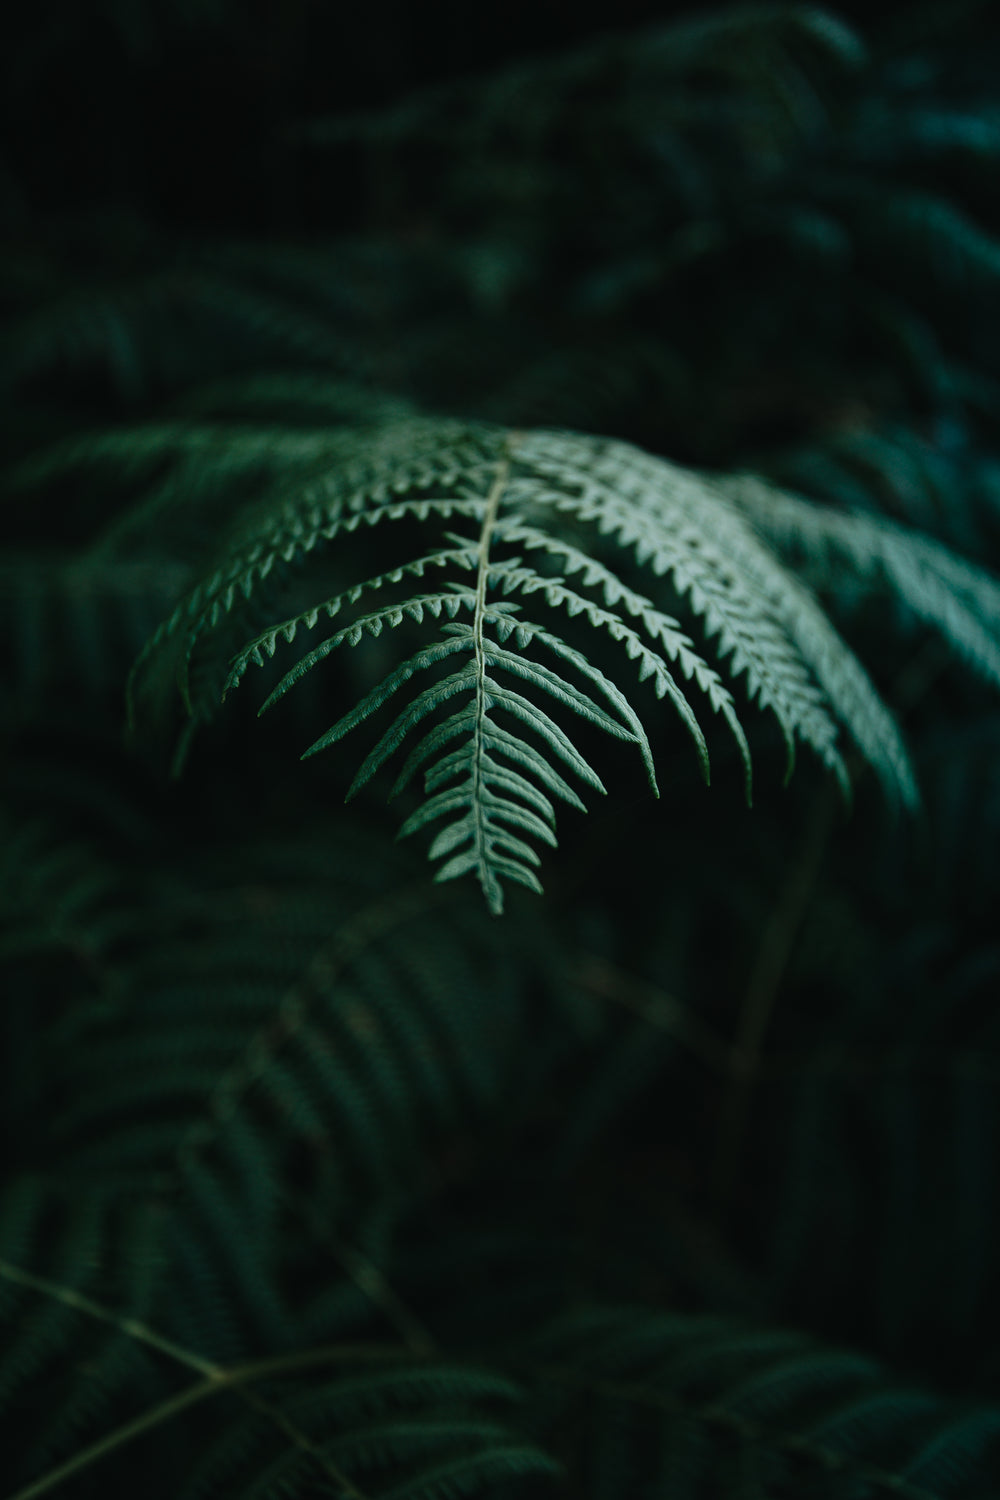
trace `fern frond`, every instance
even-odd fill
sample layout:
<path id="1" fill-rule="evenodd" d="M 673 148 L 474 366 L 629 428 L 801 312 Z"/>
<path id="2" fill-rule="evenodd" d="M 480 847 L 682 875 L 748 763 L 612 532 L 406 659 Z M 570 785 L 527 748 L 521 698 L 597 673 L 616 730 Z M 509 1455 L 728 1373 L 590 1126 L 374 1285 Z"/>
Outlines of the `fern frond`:
<path id="1" fill-rule="evenodd" d="M 19 318 L 7 329 L 0 352 L 0 384 L 13 389 L 43 377 L 102 372 L 122 401 L 132 403 L 184 377 L 220 375 L 240 368 L 240 353 L 249 341 L 265 366 L 288 360 L 345 370 L 358 367 L 357 343 L 341 317 L 318 297 L 309 311 L 300 304 L 303 273 L 311 279 L 314 295 L 331 276 L 329 258 L 298 255 L 299 286 L 294 284 L 277 245 L 258 257 L 237 245 L 219 245 L 191 253 L 177 250 L 167 258 L 148 249 L 146 266 L 116 278 L 70 276 L 56 281 L 47 301 Z"/>
<path id="2" fill-rule="evenodd" d="M 174 604 L 190 581 L 190 570 L 180 561 L 89 557 L 63 559 L 40 552 L 19 556 L 7 554 L 0 565 L 0 638 L 4 643 L 10 676 L 3 689 L 21 696 L 57 687 L 97 699 L 111 691 L 119 694 L 133 660 L 162 615 L 164 605 Z"/>
<path id="3" fill-rule="evenodd" d="M 767 487 L 756 510 L 746 480 L 711 480 L 613 441 L 557 432 L 507 432 L 493 427 L 413 418 L 328 437 L 324 461 L 259 500 L 220 561 L 155 633 L 134 670 L 134 697 L 163 695 L 175 679 L 186 697 L 192 664 L 205 656 L 205 642 L 224 627 L 235 648 L 218 696 L 326 619 L 351 614 L 341 630 L 305 648 L 268 694 L 265 709 L 343 645 L 438 623 L 438 636 L 395 667 L 309 747 L 308 755 L 337 743 L 425 673 L 429 680 L 382 734 L 351 786 L 352 795 L 414 736 L 420 736 L 395 784 L 403 789 L 420 766 L 428 798 L 437 757 L 448 747 L 452 789 L 436 787 L 427 814 L 411 813 L 405 829 L 414 833 L 439 817 L 454 817 L 432 847 L 450 856 L 438 878 L 475 871 L 495 911 L 503 904 L 499 873 L 537 889 L 536 856 L 522 835 L 551 843 L 552 793 L 575 804 L 559 764 L 597 790 L 597 774 L 539 698 L 611 735 L 637 744 L 654 790 L 653 754 L 640 715 L 619 677 L 547 625 L 549 614 L 620 647 L 659 697 L 670 701 L 692 739 L 707 780 L 709 752 L 694 712 L 692 689 L 725 721 L 736 742 L 750 789 L 749 749 L 732 692 L 673 616 L 629 581 L 636 570 L 669 581 L 675 598 L 692 610 L 730 678 L 745 678 L 747 692 L 782 728 L 790 774 L 798 739 L 809 745 L 848 789 L 838 720 L 875 767 L 890 794 L 911 806 L 917 798 L 909 762 L 892 716 L 810 592 L 758 536 L 780 538 L 801 515 L 804 536 L 822 523 Z M 980 666 L 1000 661 L 986 626 L 999 615 L 987 575 L 902 531 L 898 547 L 886 554 L 890 580 L 906 597 L 914 591 L 914 568 L 926 579 L 926 612 L 961 641 Z M 429 532 L 455 517 L 479 524 L 479 536 L 443 529 L 434 546 L 358 582 L 310 597 L 300 566 L 309 559 L 317 570 L 328 550 L 344 566 L 346 538 L 389 524 Z M 302 608 L 247 634 L 240 620 L 268 580 L 293 577 Z M 859 531 L 829 562 L 853 576 L 873 565 Z M 440 567 L 468 577 L 430 592 L 410 592 L 408 585 Z M 511 783 L 511 759 L 533 788 L 524 800 Z M 438 712 L 464 694 L 473 702 L 442 721 Z M 538 785 L 539 753 L 558 779 Z M 447 664 L 462 654 L 470 660 L 455 672 Z M 376 607 L 355 611 L 366 594 Z M 503 683 L 514 674 L 525 690 Z"/>
<path id="4" fill-rule="evenodd" d="M 624 642 L 627 654 L 640 662 L 640 681 L 652 676 L 658 698 L 668 694 L 678 711 L 685 715 L 682 698 L 670 673 L 665 671 L 660 654 L 679 665 L 685 678 L 693 681 L 706 694 L 713 711 L 721 713 L 734 736 L 749 779 L 750 769 L 749 748 L 730 693 L 716 671 L 702 659 L 676 620 L 656 608 L 651 601 L 634 591 L 605 565 L 559 537 L 516 523 L 504 527 L 504 540 L 555 556 L 570 575 L 582 572 L 584 585 L 599 588 L 607 605 L 613 608 L 620 603 L 628 614 L 638 619 L 659 650 L 654 652 L 625 623 L 566 589 L 559 580 L 535 580 L 528 576 L 527 589 L 542 587 L 548 602 L 562 604 L 572 616 L 584 611 L 592 624 L 606 629 L 613 640 Z"/>
<path id="5" fill-rule="evenodd" d="M 6 1181 L 0 1196 L 0 1440 L 16 1461 L 8 1475 L 27 1482 L 170 1394 L 169 1371 L 120 1324 L 146 1323 L 199 1357 L 227 1363 L 386 1319 L 420 1348 L 419 1323 L 397 1312 L 378 1269 L 387 1214 L 399 1211 L 432 1165 L 438 1145 L 507 1106 L 521 1024 L 521 987 L 511 955 L 492 951 L 480 912 L 446 908 L 430 889 L 385 889 L 386 856 L 364 858 L 350 837 L 338 857 L 303 842 L 232 856 L 239 875 L 203 872 L 204 887 L 159 910 L 155 933 L 142 935 L 131 909 L 138 883 L 92 878 L 85 859 L 57 845 L 52 856 L 32 829 L 4 840 L 1 888 L 14 945 L 0 943 L 6 1021 L 32 1066 L 18 1082 L 19 1128 L 5 1146 Z M 28 961 L 65 950 L 81 964 L 58 969 L 62 1010 L 54 1025 L 36 1017 L 37 974 Z M 491 1450 L 484 1427 L 481 1444 L 440 1444 L 440 1461 Z M 88 1319 L 88 1305 L 111 1301 L 119 1322 Z M 117 958 L 108 984 L 99 988 L 103 942 Z M 516 1432 L 501 1444 L 513 1464 L 525 1441 Z M 329 1261 L 342 1233 L 351 1237 L 340 1268 Z M 27 1026 L 40 1034 L 25 1052 Z"/>
<path id="6" fill-rule="evenodd" d="M 7 1479 L 25 1473 L 29 1457 L 37 1473 L 73 1449 L 112 1410 L 127 1410 L 137 1392 L 162 1390 L 159 1373 L 146 1348 L 115 1326 L 86 1318 L 87 1308 L 100 1285 L 115 1284 L 133 1319 L 146 1315 L 163 1282 L 155 1207 L 123 1199 L 120 1190 L 92 1184 L 85 1190 L 41 1173 L 21 1173 L 9 1183 L 0 1201 L 0 1320 L 5 1326 L 0 1365 L 0 1403 L 5 1411 Z M 9 1414 L 17 1411 L 26 1391 L 37 1396 L 31 1410 L 23 1414 L 15 1449 Z M 20 1274 L 25 1265 L 45 1265 L 52 1278 Z M 38 1297 L 38 1288 L 51 1282 L 59 1295 Z M 80 1378 L 80 1365 L 86 1364 L 86 1378 Z"/>
<path id="7" fill-rule="evenodd" d="M 518 737 L 497 738 L 489 710 L 499 708 L 532 727 L 552 755 L 601 791 L 599 778 L 550 715 L 498 682 L 493 674 L 497 669 L 515 675 L 606 732 L 638 743 L 651 770 L 651 757 L 642 727 L 613 684 L 547 632 L 532 631 L 579 667 L 610 695 L 624 723 L 601 710 L 593 699 L 539 663 L 484 640 L 482 625 L 499 621 L 498 634 L 526 631 L 508 616 L 480 608 L 476 596 L 464 600 L 478 617 L 472 626 L 452 625 L 446 638 L 409 659 L 309 748 L 307 755 L 328 747 L 356 727 L 419 671 L 434 667 L 456 652 L 473 654 L 471 663 L 420 693 L 396 720 L 364 761 L 347 795 L 352 796 L 399 747 L 414 728 L 456 694 L 469 693 L 474 699 L 470 714 L 452 715 L 444 727 L 448 737 L 465 732 L 468 748 L 454 752 L 425 774 L 426 791 L 461 774 L 462 786 L 430 798 L 403 826 L 402 835 L 417 831 L 438 817 L 465 810 L 433 843 L 430 856 L 453 855 L 439 873 L 439 880 L 475 872 L 492 911 L 502 911 L 501 874 L 535 890 L 541 889 L 530 867 L 538 862 L 533 850 L 509 830 L 513 827 L 553 845 L 554 808 L 545 794 L 502 768 L 495 756 L 516 756 L 522 765 L 530 762 L 530 748 Z M 443 746 L 444 740 L 433 733 L 418 744 L 414 753 L 424 762 Z M 340 633 L 324 646 L 358 638 L 349 631 Z M 291 684 L 288 675 L 275 691 L 270 702 Z M 455 855 L 456 846 L 468 840 L 472 848 Z M 527 799 L 543 816 L 522 804 Z"/>
<path id="8" fill-rule="evenodd" d="M 855 589 L 861 585 L 892 593 L 919 618 L 937 628 L 950 646 L 978 673 L 995 684 L 1000 684 L 1000 648 L 996 636 L 1000 625 L 1000 582 L 932 539 L 911 532 L 893 522 L 866 515 L 848 514 L 813 504 L 747 475 L 725 481 L 726 491 L 768 539 L 802 569 L 818 589 L 836 590 L 838 578 L 847 577 Z"/>
<path id="9" fill-rule="evenodd" d="M 395 1500 L 492 1493 L 498 1481 L 558 1475 L 560 1466 L 538 1445 L 527 1440 L 515 1422 L 521 1392 L 510 1378 L 491 1371 L 439 1361 L 425 1364 L 384 1358 L 374 1370 L 364 1365 L 305 1387 L 293 1380 L 274 1405 L 277 1414 L 308 1441 L 290 1442 L 277 1425 L 264 1423 L 257 1412 L 248 1411 L 219 1431 L 178 1493 L 186 1500 L 209 1500 L 224 1486 L 243 1495 L 308 1495 L 324 1460 L 354 1487 L 349 1493 Z"/>
<path id="10" fill-rule="evenodd" d="M 978 476 L 986 477 L 986 467 L 974 458 L 966 444 L 947 452 L 911 427 L 887 423 L 877 430 L 835 432 L 823 441 L 784 453 L 768 465 L 768 476 L 781 487 L 853 513 L 882 515 L 929 534 L 967 554 L 984 553 L 982 520 L 976 513 L 975 493 Z M 916 361 L 924 376 L 933 375 L 933 362 L 925 355 Z"/>
<path id="11" fill-rule="evenodd" d="M 734 674 L 746 671 L 750 695 L 775 714 L 786 740 L 788 775 L 793 768 L 796 734 L 807 740 L 846 787 L 846 772 L 836 744 L 837 730 L 823 698 L 851 724 L 860 697 L 838 703 L 839 669 L 857 685 L 864 676 L 807 594 L 780 567 L 711 484 L 660 460 L 653 460 L 623 445 L 588 440 L 590 462 L 573 461 L 563 439 L 542 434 L 530 447 L 529 460 L 547 478 L 562 482 L 563 492 L 552 498 L 557 509 L 572 511 L 634 549 L 638 560 L 659 575 L 670 574 L 676 587 L 704 619 L 709 636 L 718 636 L 720 654 Z M 890 754 L 884 763 L 889 784 L 907 758 L 893 732 Z M 830 668 L 820 691 L 811 676 L 824 658 Z"/>
<path id="12" fill-rule="evenodd" d="M 717 1318 L 673 1316 L 638 1308 L 597 1308 L 552 1327 L 530 1343 L 527 1358 L 545 1395 L 548 1425 L 558 1430 L 573 1408 L 585 1402 L 589 1413 L 585 1428 L 575 1426 L 580 1448 L 569 1461 L 586 1476 L 584 1494 L 622 1496 L 656 1488 L 679 1499 L 704 1493 L 746 1496 L 750 1499 L 806 1493 L 831 1499 L 900 1495 L 909 1500 L 944 1500 L 981 1495 L 984 1478 L 1000 1474 L 1000 1412 L 993 1406 L 942 1399 L 921 1389 L 896 1386 L 876 1361 L 858 1352 L 827 1347 L 802 1334 Z"/>

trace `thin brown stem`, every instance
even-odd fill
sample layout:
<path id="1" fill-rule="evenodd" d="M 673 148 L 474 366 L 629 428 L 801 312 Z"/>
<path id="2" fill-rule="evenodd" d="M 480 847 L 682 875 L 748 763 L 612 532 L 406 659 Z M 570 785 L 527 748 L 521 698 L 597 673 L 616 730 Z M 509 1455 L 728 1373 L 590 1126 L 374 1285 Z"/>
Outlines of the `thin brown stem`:
<path id="1" fill-rule="evenodd" d="M 36 1500 L 79 1472 L 195 1404 L 224 1391 L 230 1391 L 276 1426 L 295 1447 L 308 1454 L 346 1500 L 367 1500 L 363 1493 L 281 1409 L 244 1387 L 255 1381 L 293 1374 L 323 1364 L 370 1359 L 400 1359 L 400 1349 L 366 1345 L 355 1346 L 339 1345 L 325 1346 L 227 1368 L 207 1360 L 162 1335 L 136 1319 L 124 1317 L 74 1289 L 40 1276 L 0 1259 L 0 1278 L 38 1293 L 113 1328 L 185 1368 L 199 1372 L 203 1379 L 118 1427 L 15 1494 L 8 1500 Z"/>

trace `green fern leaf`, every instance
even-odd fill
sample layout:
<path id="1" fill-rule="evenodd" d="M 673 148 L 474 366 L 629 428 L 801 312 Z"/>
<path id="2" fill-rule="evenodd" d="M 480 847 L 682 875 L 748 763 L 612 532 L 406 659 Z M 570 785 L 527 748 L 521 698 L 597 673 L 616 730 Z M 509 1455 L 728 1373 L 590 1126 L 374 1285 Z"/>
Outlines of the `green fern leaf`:
<path id="1" fill-rule="evenodd" d="M 588 1402 L 587 1455 L 577 1459 L 596 1482 L 584 1492 L 625 1495 L 654 1484 L 680 1498 L 708 1492 L 762 1500 L 776 1494 L 816 1494 L 830 1497 L 899 1495 L 909 1500 L 950 1500 L 982 1494 L 983 1477 L 996 1475 L 1000 1461 L 1000 1414 L 992 1405 L 946 1400 L 923 1390 L 896 1386 L 874 1360 L 855 1351 L 827 1347 L 791 1330 L 752 1327 L 718 1318 L 670 1316 L 642 1308 L 596 1309 L 556 1325 L 532 1341 L 526 1355 L 548 1404 L 544 1426 L 558 1431 L 575 1403 Z"/>
<path id="2" fill-rule="evenodd" d="M 534 433 L 524 441 L 523 456 L 538 476 L 559 486 L 550 502 L 559 510 L 574 513 L 633 549 L 639 562 L 659 575 L 668 573 L 706 623 L 709 635 L 718 635 L 720 652 L 734 673 L 747 673 L 750 695 L 775 714 L 786 740 L 788 777 L 794 768 L 796 733 L 806 740 L 845 784 L 847 775 L 836 746 L 837 730 L 803 658 L 789 636 L 768 595 L 784 598 L 789 582 L 735 512 L 710 485 L 685 472 L 641 454 L 623 444 Z"/>
<path id="3" fill-rule="evenodd" d="M 837 579 L 848 571 L 854 582 L 892 592 L 917 616 L 938 629 L 952 648 L 986 679 L 1000 686 L 1000 650 L 995 633 L 1000 629 L 1000 582 L 938 543 L 892 522 L 865 515 L 847 514 L 803 500 L 747 475 L 726 482 L 727 491 L 776 547 L 794 557 L 820 589 L 836 588 Z"/>
<path id="4" fill-rule="evenodd" d="M 704 697 L 735 737 L 750 792 L 750 753 L 731 689 L 671 615 L 629 581 L 636 570 L 670 581 L 675 595 L 700 621 L 729 680 L 744 678 L 747 694 L 778 721 L 791 774 L 797 741 L 808 743 L 848 791 L 839 722 L 878 771 L 890 796 L 912 806 L 917 797 L 908 759 L 893 718 L 807 588 L 760 538 L 793 535 L 815 552 L 825 521 L 782 493 L 744 480 L 707 479 L 618 442 L 558 432 L 507 432 L 489 426 L 404 417 L 327 438 L 326 458 L 256 505 L 220 562 L 158 630 L 135 668 L 135 692 L 161 693 L 175 679 L 186 696 L 191 667 L 205 656 L 207 638 L 224 630 L 235 643 L 219 696 L 323 619 L 348 616 L 340 630 L 299 652 L 264 702 L 268 709 L 340 647 L 401 628 L 438 632 L 346 710 L 306 751 L 307 756 L 340 741 L 425 673 L 430 682 L 407 701 L 363 761 L 347 795 L 353 795 L 414 737 L 392 790 L 397 795 L 421 773 L 431 812 L 409 815 L 408 833 L 460 812 L 450 831 L 438 830 L 435 851 L 449 855 L 438 878 L 476 871 L 495 911 L 502 901 L 499 873 L 537 887 L 532 836 L 550 842 L 553 797 L 580 806 L 563 769 L 598 791 L 602 783 L 557 719 L 566 714 L 638 747 L 654 791 L 653 751 L 636 704 L 615 673 L 549 627 L 549 616 L 561 616 L 571 631 L 618 645 L 656 695 L 672 703 L 693 743 L 707 781 L 709 756 L 692 698 Z M 1000 683 L 1000 653 L 988 631 L 1000 614 L 992 581 L 926 541 L 888 545 L 884 530 L 877 555 L 884 578 L 957 641 L 966 654 Z M 430 533 L 456 515 L 479 524 L 478 538 L 447 530 L 409 560 L 310 599 L 298 573 L 295 588 L 306 600 L 295 612 L 248 633 L 240 624 L 245 609 L 261 606 L 263 584 L 338 544 L 337 558 L 357 528 L 398 524 Z M 870 573 L 872 533 L 856 522 L 824 540 L 830 572 Z M 411 581 L 448 566 L 462 575 L 434 592 L 410 592 Z M 444 670 L 456 654 L 469 659 L 457 672 Z M 470 708 L 448 708 L 460 694 L 471 697 Z M 365 595 L 375 606 L 357 613 Z"/>

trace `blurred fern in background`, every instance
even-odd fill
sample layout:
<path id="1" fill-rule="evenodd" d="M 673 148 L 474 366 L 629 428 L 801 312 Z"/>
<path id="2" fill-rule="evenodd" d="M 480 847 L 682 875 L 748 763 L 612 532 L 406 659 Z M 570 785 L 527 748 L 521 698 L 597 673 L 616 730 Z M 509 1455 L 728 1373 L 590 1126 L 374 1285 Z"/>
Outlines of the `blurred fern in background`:
<path id="1" fill-rule="evenodd" d="M 480 13 L 327 7 L 65 0 L 15 13 L 2 62 L 0 425 L 7 520 L 0 557 L 0 969 L 0 1498 L 139 1493 L 164 1500 L 515 1496 L 985 1499 L 1000 1492 L 1000 946 L 996 928 L 1000 835 L 1000 251 L 997 21 L 988 5 L 893 6 L 876 28 L 861 11 L 768 4 L 675 17 L 637 0 L 614 17 L 516 4 Z"/>

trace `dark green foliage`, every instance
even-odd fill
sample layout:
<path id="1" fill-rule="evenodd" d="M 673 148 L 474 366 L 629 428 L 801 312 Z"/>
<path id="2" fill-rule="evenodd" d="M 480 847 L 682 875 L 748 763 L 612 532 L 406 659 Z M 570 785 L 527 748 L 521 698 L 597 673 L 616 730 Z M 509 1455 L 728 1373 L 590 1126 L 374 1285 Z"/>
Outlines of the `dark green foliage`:
<path id="1" fill-rule="evenodd" d="M 994 1408 L 942 1400 L 917 1389 L 893 1388 L 884 1369 L 859 1353 L 818 1345 L 801 1334 L 771 1327 L 763 1330 L 731 1319 L 678 1317 L 632 1308 L 604 1309 L 545 1331 L 531 1347 L 531 1359 L 547 1389 L 541 1405 L 548 1423 L 567 1423 L 567 1408 L 582 1403 L 590 1412 L 580 1423 L 581 1443 L 573 1458 L 582 1493 L 620 1492 L 624 1473 L 632 1493 L 660 1490 L 680 1496 L 692 1494 L 905 1496 L 909 1500 L 969 1491 L 970 1480 L 981 1464 L 990 1465 L 1000 1439 L 1000 1413 Z"/>
<path id="2" fill-rule="evenodd" d="M 896 7 L 881 29 L 802 5 L 753 6 L 674 20 L 637 3 L 604 35 L 601 16 L 512 7 L 471 17 L 300 5 L 281 9 L 93 2 L 17 13 L 3 63 L 8 141 L 0 171 L 0 428 L 7 523 L 0 558 L 0 1158 L 0 1500 L 137 1494 L 153 1500 L 439 1500 L 576 1495 L 602 1500 L 986 1500 L 1000 1492 L 1000 1078 L 998 901 L 1000 616 L 1000 249 L 996 27 L 988 6 Z M 74 119 L 60 134 L 45 113 L 62 93 Z"/>

